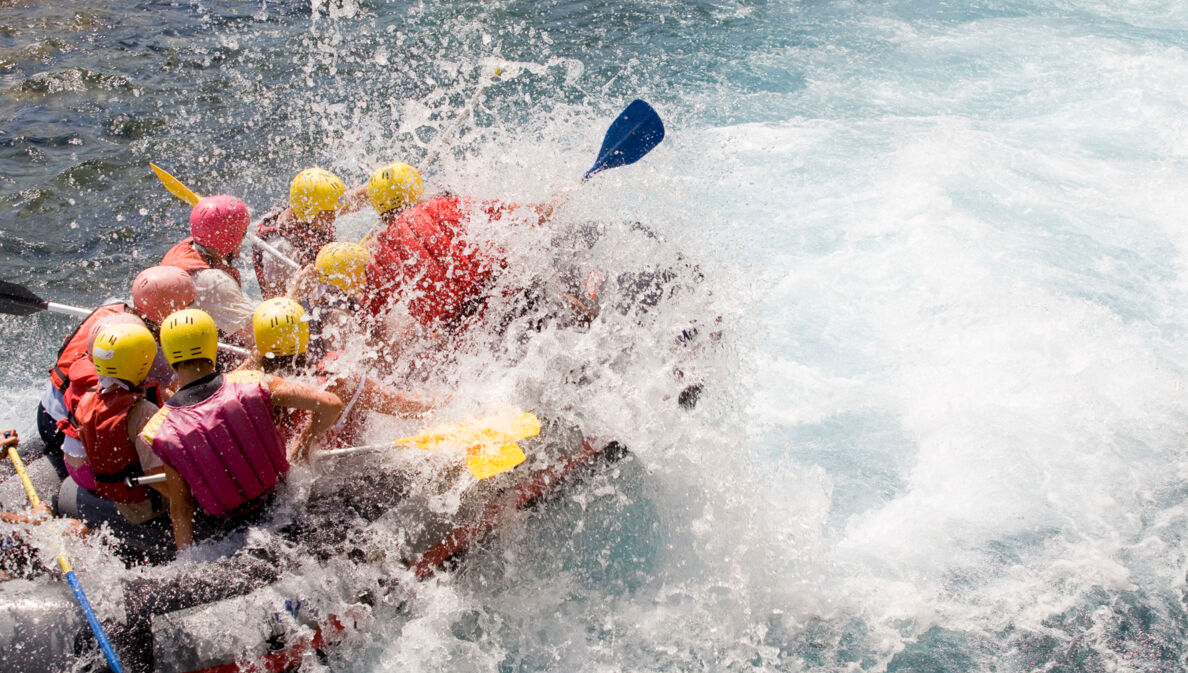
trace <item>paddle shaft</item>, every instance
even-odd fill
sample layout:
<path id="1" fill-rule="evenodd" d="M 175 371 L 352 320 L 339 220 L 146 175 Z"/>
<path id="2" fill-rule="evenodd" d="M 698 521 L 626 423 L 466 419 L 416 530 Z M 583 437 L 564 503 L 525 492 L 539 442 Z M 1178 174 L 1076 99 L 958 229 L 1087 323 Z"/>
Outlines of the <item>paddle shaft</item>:
<path id="1" fill-rule="evenodd" d="M 116 673 L 122 673 L 121 664 L 110 643 L 105 632 L 84 592 L 64 550 L 60 550 L 57 561 L 94 636 L 110 668 Z M 15 447 L 10 447 L 7 453 L 24 487 L 32 507 L 36 508 L 41 502 L 20 458 Z"/>
<path id="2" fill-rule="evenodd" d="M 131 489 L 140 486 L 145 486 L 154 484 L 165 483 L 167 480 L 167 476 L 164 472 L 159 474 L 147 475 L 136 477 L 126 477 L 124 481 L 125 486 Z"/>
<path id="3" fill-rule="evenodd" d="M 46 302 L 45 310 L 53 312 L 81 317 L 89 317 L 93 311 L 87 309 L 60 304 L 52 302 Z M 242 356 L 246 356 L 250 355 L 250 351 L 244 348 L 220 342 L 218 346 L 220 350 L 224 350 L 230 353 Z"/>
<path id="4" fill-rule="evenodd" d="M 400 445 L 400 441 L 361 446 L 332 449 L 317 452 L 316 456 L 320 458 L 324 457 L 328 458 L 345 456 L 357 453 L 381 450 L 394 448 Z"/>
<path id="5" fill-rule="evenodd" d="M 259 238 L 257 235 L 249 231 L 244 235 L 251 243 L 272 255 L 286 265 L 295 270 L 300 269 L 301 265 L 287 256 L 275 247 Z"/>
<path id="6" fill-rule="evenodd" d="M 90 315 L 93 311 L 87 309 L 60 304 L 53 302 L 46 302 L 45 310 L 52 312 L 75 316 L 84 318 Z"/>

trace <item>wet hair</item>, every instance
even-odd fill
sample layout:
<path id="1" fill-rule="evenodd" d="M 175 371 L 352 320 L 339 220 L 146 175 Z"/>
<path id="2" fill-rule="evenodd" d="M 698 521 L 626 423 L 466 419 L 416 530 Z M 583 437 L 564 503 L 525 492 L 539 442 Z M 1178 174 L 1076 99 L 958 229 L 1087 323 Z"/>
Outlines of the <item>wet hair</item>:
<path id="1" fill-rule="evenodd" d="M 199 362 L 208 362 L 215 366 L 216 363 L 208 358 L 194 358 L 192 359 L 184 360 L 171 363 L 170 367 L 175 371 L 176 371 L 183 366 Z"/>

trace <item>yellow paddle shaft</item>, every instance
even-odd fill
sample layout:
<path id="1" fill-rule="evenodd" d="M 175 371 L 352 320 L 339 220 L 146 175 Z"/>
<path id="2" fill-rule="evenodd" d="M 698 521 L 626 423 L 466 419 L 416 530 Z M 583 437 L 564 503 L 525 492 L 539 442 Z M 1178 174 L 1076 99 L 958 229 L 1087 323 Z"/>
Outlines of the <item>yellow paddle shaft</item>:
<path id="1" fill-rule="evenodd" d="M 20 457 L 15 447 L 8 448 L 8 455 L 21 481 L 33 509 L 37 507 L 42 503 Z M 57 558 L 58 563 L 64 573 L 72 572 L 72 567 L 64 552 L 60 552 Z"/>
<path id="2" fill-rule="evenodd" d="M 24 465 L 15 447 L 10 447 L 8 450 L 9 457 L 21 481 L 29 499 L 32 507 L 36 508 L 40 504 L 40 500 L 30 479 L 27 473 Z"/>

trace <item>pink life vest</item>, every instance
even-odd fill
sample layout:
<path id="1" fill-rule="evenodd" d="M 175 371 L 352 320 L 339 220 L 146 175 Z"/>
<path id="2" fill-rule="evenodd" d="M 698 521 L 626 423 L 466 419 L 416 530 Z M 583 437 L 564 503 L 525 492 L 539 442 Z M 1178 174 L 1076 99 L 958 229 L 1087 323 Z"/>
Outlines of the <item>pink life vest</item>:
<path id="1" fill-rule="evenodd" d="M 182 389 L 146 424 L 141 436 L 164 463 L 178 472 L 188 485 L 196 501 L 207 514 L 229 517 L 248 510 L 282 480 L 289 468 L 284 445 L 273 421 L 270 390 L 263 385 L 259 371 L 238 371 L 193 384 Z M 204 394 L 211 389 L 207 397 L 196 399 L 196 394 Z"/>

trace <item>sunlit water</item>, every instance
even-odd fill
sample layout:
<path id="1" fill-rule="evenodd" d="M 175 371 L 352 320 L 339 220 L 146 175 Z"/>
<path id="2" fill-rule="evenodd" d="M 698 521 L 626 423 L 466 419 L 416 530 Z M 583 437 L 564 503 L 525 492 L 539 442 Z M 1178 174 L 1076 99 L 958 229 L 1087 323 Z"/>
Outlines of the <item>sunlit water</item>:
<path id="1" fill-rule="evenodd" d="M 130 278 L 183 235 L 185 209 L 155 183 L 146 162 L 157 161 L 199 191 L 241 193 L 257 214 L 279 203 L 294 171 L 318 163 L 358 185 L 371 169 L 396 158 L 422 163 L 431 188 L 530 202 L 576 186 L 614 113 L 636 96 L 655 104 L 670 134 L 642 163 L 606 173 L 571 193 L 551 230 L 486 230 L 509 248 L 517 268 L 531 270 L 566 252 L 550 236 L 585 221 L 609 225 L 591 259 L 610 276 L 656 263 L 696 263 L 705 281 L 637 322 L 609 311 L 586 332 L 547 330 L 501 357 L 467 352 L 453 369 L 454 411 L 509 398 L 532 401 L 632 448 L 634 459 L 509 528 L 444 579 L 422 584 L 403 614 L 385 618 L 322 667 L 352 671 L 720 671 L 1177 671 L 1186 667 L 1184 456 L 1188 175 L 1188 10 L 1179 2 L 645 2 L 337 3 L 16 3 L 0 10 L 0 274 L 59 302 L 88 305 L 125 292 Z M 68 318 L 3 318 L 4 423 L 31 433 L 36 394 Z M 692 352 L 673 343 L 682 328 L 721 317 L 722 340 Z M 694 412 L 676 407 L 676 368 L 709 382 Z M 472 118 L 456 130 L 451 118 L 497 65 L 504 76 L 486 88 Z M 639 220 L 665 239 L 644 244 L 624 223 Z M 565 378 L 584 366 L 594 381 L 578 387 Z"/>

